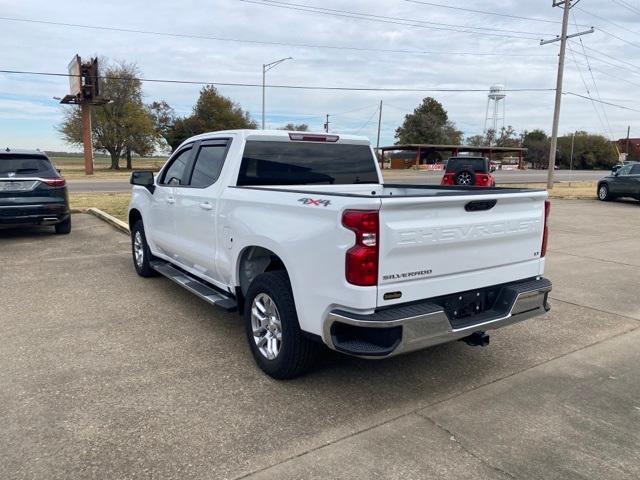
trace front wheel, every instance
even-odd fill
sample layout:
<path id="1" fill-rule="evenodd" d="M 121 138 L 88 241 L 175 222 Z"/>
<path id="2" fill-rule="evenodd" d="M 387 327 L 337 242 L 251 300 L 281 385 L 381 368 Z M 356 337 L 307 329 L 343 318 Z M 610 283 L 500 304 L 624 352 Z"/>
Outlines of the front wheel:
<path id="1" fill-rule="evenodd" d="M 256 363 L 268 375 L 276 379 L 287 379 L 296 377 L 308 371 L 313 365 L 320 349 L 319 345 L 303 336 L 299 324 L 288 276 L 285 271 L 274 271 L 259 275 L 252 282 L 247 293 L 244 316 L 247 340 Z"/>
<path id="2" fill-rule="evenodd" d="M 601 184 L 598 188 L 598 199 L 601 201 L 607 201 L 611 199 L 609 189 L 607 184 Z"/>
<path id="3" fill-rule="evenodd" d="M 132 253 L 134 266 L 138 274 L 143 277 L 150 277 L 157 276 L 157 272 L 152 268 L 150 263 L 154 258 L 151 254 L 147 241 L 142 220 L 136 221 L 131 229 Z"/>

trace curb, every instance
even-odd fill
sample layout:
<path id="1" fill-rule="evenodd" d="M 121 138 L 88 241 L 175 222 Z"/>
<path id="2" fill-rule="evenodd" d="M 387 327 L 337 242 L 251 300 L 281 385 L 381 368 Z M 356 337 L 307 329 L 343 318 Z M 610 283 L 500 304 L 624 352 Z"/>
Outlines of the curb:
<path id="1" fill-rule="evenodd" d="M 93 207 L 86 210 L 86 212 L 102 220 L 111 225 L 118 230 L 126 234 L 130 234 L 130 232 L 128 224 L 101 210 L 97 208 Z"/>

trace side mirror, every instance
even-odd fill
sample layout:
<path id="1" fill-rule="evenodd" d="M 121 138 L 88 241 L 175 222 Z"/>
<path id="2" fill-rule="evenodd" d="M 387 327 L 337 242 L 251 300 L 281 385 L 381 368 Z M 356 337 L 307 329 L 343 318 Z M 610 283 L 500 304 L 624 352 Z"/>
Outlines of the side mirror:
<path id="1" fill-rule="evenodd" d="M 496 171 L 496 167 L 495 166 L 491 166 L 490 171 L 492 173 Z"/>
<path id="2" fill-rule="evenodd" d="M 130 184 L 140 186 L 147 188 L 152 194 L 155 190 L 154 177 L 153 172 L 149 171 L 138 171 L 131 174 Z"/>
<path id="3" fill-rule="evenodd" d="M 620 173 L 620 169 L 616 169 L 613 174 L 613 175 L 617 177 L 617 175 L 618 177 Z"/>

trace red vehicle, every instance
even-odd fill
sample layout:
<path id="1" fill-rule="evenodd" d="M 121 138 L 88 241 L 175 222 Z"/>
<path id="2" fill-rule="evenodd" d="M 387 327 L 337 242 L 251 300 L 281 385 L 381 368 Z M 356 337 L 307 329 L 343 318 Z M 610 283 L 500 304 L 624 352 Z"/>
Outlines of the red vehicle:
<path id="1" fill-rule="evenodd" d="M 494 169 L 490 166 L 490 162 L 487 158 L 481 157 L 451 157 L 448 161 L 446 167 L 445 172 L 440 185 L 474 186 L 479 187 L 495 187 L 495 177 L 491 174 Z"/>

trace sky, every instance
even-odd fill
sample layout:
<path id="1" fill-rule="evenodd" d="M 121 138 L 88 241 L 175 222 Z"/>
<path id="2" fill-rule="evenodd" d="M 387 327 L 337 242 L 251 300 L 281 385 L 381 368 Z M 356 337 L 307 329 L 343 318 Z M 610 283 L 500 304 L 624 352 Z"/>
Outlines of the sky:
<path id="1" fill-rule="evenodd" d="M 106 2 L 0 0 L 0 69 L 63 73 L 75 53 L 86 59 L 95 56 L 137 64 L 141 78 L 260 84 L 262 80 L 262 65 L 285 57 L 294 57 L 267 72 L 267 84 L 361 88 L 478 90 L 462 92 L 339 91 L 266 88 L 267 128 L 277 128 L 289 123 L 308 123 L 312 130 L 321 130 L 327 113 L 332 132 L 364 135 L 376 142 L 379 101 L 383 101 L 381 145 L 393 144 L 395 130 L 424 97 L 432 96 L 441 102 L 458 128 L 468 136 L 482 133 L 489 86 L 502 83 L 507 90 L 555 88 L 559 42 L 541 46 L 540 39 L 553 39 L 561 30 L 562 8 L 552 8 L 552 0 L 435 0 L 428 2 L 401 0 L 231 0 L 169 1 L 113 0 Z M 563 95 L 560 134 L 583 130 L 615 138 L 625 137 L 629 124 L 632 136 L 640 137 L 640 101 L 635 94 L 640 86 L 640 39 L 640 0 L 582 0 L 572 9 L 569 34 L 596 26 L 596 32 L 569 41 L 563 90 L 617 105 L 606 105 L 571 95 Z M 68 78 L 0 73 L 0 146 L 54 150 L 74 150 L 62 140 L 56 128 L 62 120 L 62 108 L 54 98 L 68 94 Z M 507 91 L 505 122 L 519 132 L 538 128 L 551 132 L 554 91 Z M 181 115 L 189 115 L 202 85 L 143 82 L 144 101 L 165 100 Z M 261 87 L 218 86 L 220 93 L 233 99 L 259 123 L 261 114 Z M 121 30 L 144 30 L 155 34 L 126 32 Z M 64 26 L 41 22 L 73 24 Z"/>

